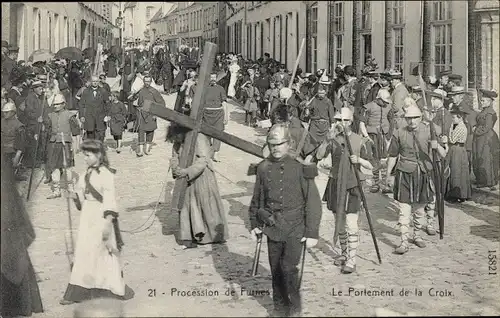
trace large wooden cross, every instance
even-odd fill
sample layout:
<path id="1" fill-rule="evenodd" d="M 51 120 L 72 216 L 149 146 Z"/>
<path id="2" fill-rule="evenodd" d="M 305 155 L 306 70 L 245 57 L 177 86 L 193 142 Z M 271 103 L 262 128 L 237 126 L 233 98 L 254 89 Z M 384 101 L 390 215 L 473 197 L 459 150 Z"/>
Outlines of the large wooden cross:
<path id="1" fill-rule="evenodd" d="M 202 133 L 245 152 L 252 154 L 260 158 L 264 158 L 262 152 L 262 147 L 215 128 L 202 122 L 204 102 L 206 93 L 204 89 L 209 84 L 210 76 L 215 57 L 217 51 L 217 47 L 214 43 L 206 42 L 204 48 L 203 58 L 197 88 L 192 103 L 190 116 L 186 116 L 176 111 L 150 101 L 144 101 L 143 110 L 147 111 L 160 118 L 173 122 L 190 129 L 186 136 L 179 163 L 183 169 L 193 164 L 195 153 L 196 140 L 199 133 Z M 173 193 L 171 207 L 172 212 L 180 211 L 183 207 L 187 184 L 186 178 L 176 179 Z"/>

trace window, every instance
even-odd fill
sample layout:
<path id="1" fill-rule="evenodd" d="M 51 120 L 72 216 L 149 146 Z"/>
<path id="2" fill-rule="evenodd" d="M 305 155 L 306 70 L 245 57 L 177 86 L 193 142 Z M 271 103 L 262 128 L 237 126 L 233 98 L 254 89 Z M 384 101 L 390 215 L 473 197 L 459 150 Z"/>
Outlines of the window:
<path id="1" fill-rule="evenodd" d="M 39 47 L 39 36 L 40 38 L 39 29 L 39 17 L 38 10 L 39 9 L 35 8 L 33 10 L 33 20 L 34 22 L 32 32 L 33 36 L 32 40 L 32 44 L 33 50 L 37 50 Z"/>
<path id="2" fill-rule="evenodd" d="M 48 38 L 48 49 L 51 51 L 53 51 L 52 44 L 53 44 L 53 40 L 52 23 L 52 18 L 49 14 L 48 21 L 48 29 L 49 33 Z"/>
<path id="3" fill-rule="evenodd" d="M 393 13 L 392 19 L 392 23 L 398 25 L 403 24 L 404 22 L 404 1 L 392 1 L 392 15 Z"/>
<path id="4" fill-rule="evenodd" d="M 146 20 L 148 21 L 150 20 L 152 16 L 151 17 L 152 10 L 155 8 L 151 6 L 148 6 L 146 9 Z"/>
<path id="5" fill-rule="evenodd" d="M 334 22 L 329 26 L 331 27 L 330 32 L 332 32 L 331 36 L 329 36 L 330 41 L 329 46 L 330 53 L 329 56 L 329 69 L 332 74 L 334 74 L 334 70 L 337 64 L 342 64 L 343 60 L 343 49 L 344 23 L 344 1 L 330 1 L 329 6 L 330 13 L 331 19 Z"/>
<path id="6" fill-rule="evenodd" d="M 371 34 L 363 34 L 362 37 L 362 53 L 363 63 L 364 65 L 367 61 L 368 60 L 367 57 L 372 54 L 372 49 Z"/>
<path id="7" fill-rule="evenodd" d="M 394 46 L 393 57 L 393 67 L 396 69 L 400 69 L 398 70 L 403 71 L 404 59 L 404 55 L 403 34 L 403 29 L 401 28 L 394 28 L 393 31 Z"/>
<path id="8" fill-rule="evenodd" d="M 257 22 L 254 27 L 254 39 L 255 37 L 254 44 L 253 59 L 257 59 L 257 40 L 258 28 L 259 26 Z"/>
<path id="9" fill-rule="evenodd" d="M 60 46 L 60 42 L 59 25 L 59 16 L 60 15 L 56 14 L 54 16 L 54 37 L 55 39 L 54 44 L 54 48 L 52 52 L 56 52 L 59 50 Z"/>
<path id="10" fill-rule="evenodd" d="M 445 70 L 452 69 L 452 20 L 451 3 L 444 1 L 434 1 L 432 4 L 432 30 L 431 39 L 433 43 L 432 58 L 434 65 L 434 69 L 435 73 Z"/>
<path id="11" fill-rule="evenodd" d="M 63 44 L 64 47 L 68 47 L 69 45 L 70 34 L 69 21 L 68 17 L 64 17 L 64 30 L 65 28 L 64 36 L 65 34 Z"/>
<path id="12" fill-rule="evenodd" d="M 339 34 L 335 35 L 335 42 L 334 40 L 335 46 L 334 57 L 335 65 L 338 64 L 342 64 L 343 62 L 342 56 L 343 52 L 343 36 L 342 34 Z"/>
<path id="13" fill-rule="evenodd" d="M 361 3 L 361 29 L 365 30 L 367 29 L 371 29 L 371 14 L 370 9 L 371 11 L 370 5 L 370 1 L 363 0 Z"/>
<path id="14" fill-rule="evenodd" d="M 317 63 L 318 65 L 317 54 L 317 44 L 318 36 L 317 38 L 318 24 L 318 9 L 317 4 L 312 7 L 310 12 L 311 12 L 311 44 L 312 42 L 311 51 L 311 64 L 312 72 L 315 72 L 318 68 Z"/>

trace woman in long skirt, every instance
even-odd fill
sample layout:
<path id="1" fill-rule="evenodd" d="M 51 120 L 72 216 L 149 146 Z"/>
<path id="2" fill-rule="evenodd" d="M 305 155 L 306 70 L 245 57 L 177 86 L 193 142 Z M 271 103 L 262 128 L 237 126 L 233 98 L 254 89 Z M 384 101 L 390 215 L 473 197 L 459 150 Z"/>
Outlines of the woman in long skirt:
<path id="1" fill-rule="evenodd" d="M 1 169 L 2 173 L 1 182 L 1 255 L 0 259 L 1 263 L 0 300 L 0 315 L 4 317 L 13 316 L 31 316 L 32 313 L 39 313 L 43 312 L 42 302 L 35 272 L 27 249 L 35 239 L 35 234 L 30 220 L 15 185 L 15 180 L 14 171 L 11 164 L 7 162 L 8 159 L 2 150 L 1 155 Z"/>
<path id="2" fill-rule="evenodd" d="M 120 260 L 123 243 L 118 224 L 118 217 L 114 181 L 114 169 L 110 168 L 103 142 L 96 140 L 85 140 L 81 147 L 84 154 L 84 159 L 88 167 L 85 177 L 80 179 L 73 195 L 77 208 L 81 209 L 79 227 L 73 266 L 68 287 L 60 304 L 66 305 L 94 298 L 109 297 L 125 300 L 133 297 L 133 291 L 125 284 Z"/>
<path id="3" fill-rule="evenodd" d="M 238 74 L 240 70 L 240 66 L 238 64 L 238 59 L 234 56 L 231 62 L 231 65 L 229 66 L 230 78 L 227 94 L 228 94 L 228 97 L 235 98 L 236 94 L 236 90 L 235 86 L 238 78 Z"/>
<path id="4" fill-rule="evenodd" d="M 446 198 L 451 201 L 462 202 L 470 198 L 472 192 L 471 183 L 471 179 L 468 166 L 468 158 L 465 146 L 468 133 L 467 127 L 464 121 L 465 116 L 465 112 L 458 107 L 453 107 L 450 111 L 453 123 L 450 130 L 448 138 L 449 150 L 447 154 L 446 161 L 447 165 L 450 169 L 450 175 L 447 183 Z"/>
<path id="5" fill-rule="evenodd" d="M 193 248 L 200 244 L 224 243 L 228 236 L 228 230 L 227 217 L 223 205 L 211 160 L 213 151 L 211 148 L 209 139 L 207 136 L 200 134 L 197 139 L 196 150 L 196 157 L 194 163 L 185 169 L 181 169 L 178 165 L 178 156 L 182 151 L 182 146 L 180 142 L 184 137 L 178 133 L 169 132 L 168 135 L 173 137 L 174 145 L 173 157 L 171 161 L 171 166 L 174 178 L 187 178 L 188 182 L 188 186 L 183 208 L 180 212 L 180 230 L 177 239 L 181 249 Z M 178 129 L 175 124 L 168 129 Z"/>
<path id="6" fill-rule="evenodd" d="M 497 115 L 493 107 L 493 102 L 497 95 L 495 91 L 479 90 L 482 94 L 481 101 L 482 110 L 477 116 L 476 120 L 477 124 L 474 132 L 473 143 L 473 170 L 476 177 L 476 183 L 478 188 L 489 187 L 493 190 L 495 190 L 499 180 L 499 156 L 500 144 L 498 135 L 493 129 L 497 120 Z"/>

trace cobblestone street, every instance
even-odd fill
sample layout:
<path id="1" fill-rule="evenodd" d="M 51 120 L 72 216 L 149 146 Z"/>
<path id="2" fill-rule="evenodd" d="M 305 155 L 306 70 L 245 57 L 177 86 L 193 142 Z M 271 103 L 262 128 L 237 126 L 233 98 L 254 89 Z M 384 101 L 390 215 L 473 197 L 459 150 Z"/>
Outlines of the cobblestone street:
<path id="1" fill-rule="evenodd" d="M 214 164 L 223 202 L 229 217 L 230 240 L 224 245 L 205 246 L 184 251 L 177 250 L 174 235 L 178 220 L 177 215 L 171 214 L 165 193 L 171 193 L 173 181 L 168 165 L 172 146 L 164 141 L 168 122 L 159 119 L 151 155 L 138 158 L 134 152 L 137 136 L 129 131 L 124 134 L 124 151 L 120 154 L 115 153 L 111 136 L 107 136 L 111 166 L 117 170 L 116 181 L 121 227 L 125 244 L 123 256 L 126 283 L 135 291 L 135 298 L 124 303 L 127 316 L 266 316 L 272 308 L 271 283 L 266 246 L 262 250 L 259 277 L 251 277 L 250 272 L 255 244 L 249 236 L 248 210 L 255 178 L 246 175 L 248 166 L 259 159 L 223 144 L 220 153 L 220 161 Z M 356 273 L 352 275 L 342 275 L 339 268 L 332 264 L 337 251 L 331 247 L 334 225 L 333 215 L 324 205 L 319 244 L 307 253 L 304 277 L 302 285 L 304 316 L 373 316 L 376 308 L 382 307 L 402 313 L 412 312 L 421 315 L 500 315 L 499 275 L 489 274 L 488 253 L 493 250 L 499 258 L 500 216 L 497 205 L 472 202 L 454 205 L 446 204 L 445 235 L 443 241 L 437 236 L 424 236 L 428 247 L 421 249 L 412 244 L 409 252 L 403 256 L 391 253 L 399 241 L 397 224 L 398 212 L 392 198 L 383 195 L 366 193 L 383 261 L 379 266 L 365 216 L 360 217 L 361 230 Z M 74 306 L 63 306 L 59 304 L 69 280 L 69 266 L 65 251 L 65 235 L 69 234 L 65 199 L 49 200 L 45 199 L 50 193 L 49 187 L 41 182 L 42 173 L 38 170 L 32 198 L 28 205 L 37 236 L 30 249 L 32 260 L 41 280 L 39 284 L 46 312 L 33 317 L 70 317 Z M 225 131 L 255 143 L 264 143 L 264 130 L 244 126 L 244 112 L 230 103 L 231 116 Z M 323 194 L 328 176 L 322 171 L 317 179 L 318 190 Z M 85 168 L 81 154 L 77 154 L 75 172 L 82 176 Z M 79 212 L 72 206 L 72 215 L 75 241 L 77 233 Z M 388 291 L 386 296 L 372 296 L 361 294 L 365 291 Z M 167 106 L 173 108 L 175 95 L 165 96 Z M 208 295 L 194 297 L 185 295 L 194 291 Z"/>

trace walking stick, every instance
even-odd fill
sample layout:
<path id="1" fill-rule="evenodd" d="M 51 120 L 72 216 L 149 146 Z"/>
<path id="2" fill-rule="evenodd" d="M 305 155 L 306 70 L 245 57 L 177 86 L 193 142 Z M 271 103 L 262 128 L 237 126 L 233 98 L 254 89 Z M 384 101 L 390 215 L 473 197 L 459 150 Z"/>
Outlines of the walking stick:
<path id="1" fill-rule="evenodd" d="M 27 201 L 29 201 L 31 192 L 32 184 L 33 180 L 34 172 L 37 162 L 37 156 L 40 143 L 41 136 L 43 129 L 43 122 L 41 122 L 39 127 L 37 137 L 36 144 L 33 157 L 32 169 L 30 175 L 28 186 L 27 197 Z M 45 106 L 46 102 L 48 105 L 48 101 L 46 98 L 42 104 L 42 111 L 41 115 L 42 119 L 43 119 L 45 112 Z M 47 80 L 48 84 L 50 81 L 50 75 L 49 73 Z M 55 93 L 52 98 L 52 103 L 55 97 Z"/>
<path id="2" fill-rule="evenodd" d="M 72 225 L 71 208 L 71 199 L 69 194 L 70 192 L 70 179 L 68 175 L 68 171 L 67 169 L 68 165 L 65 144 L 64 138 L 64 134 L 65 133 L 61 132 L 62 143 L 63 161 L 63 168 L 67 186 L 68 195 L 66 196 L 68 213 L 68 218 L 70 233 L 70 249 L 68 252 L 68 244 L 66 236 L 65 237 L 66 253 L 70 267 L 70 272 L 73 267 L 73 263 L 70 255 L 74 255 L 73 229 Z"/>
<path id="3" fill-rule="evenodd" d="M 351 167 L 353 168 L 357 182 L 357 184 L 365 211 L 368 222 L 369 227 L 375 248 L 377 255 L 378 260 L 380 265 L 382 262 L 381 257 L 378 245 L 374 231 L 370 214 L 368 208 L 366 197 L 363 191 L 359 174 L 359 172 L 351 161 Z M 349 139 L 347 135 L 346 134 L 344 139 L 346 144 L 349 155 L 349 158 L 353 153 L 352 146 Z"/>

